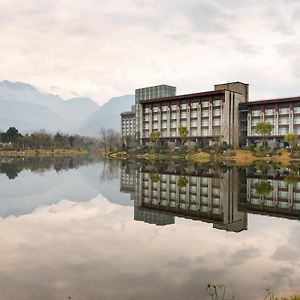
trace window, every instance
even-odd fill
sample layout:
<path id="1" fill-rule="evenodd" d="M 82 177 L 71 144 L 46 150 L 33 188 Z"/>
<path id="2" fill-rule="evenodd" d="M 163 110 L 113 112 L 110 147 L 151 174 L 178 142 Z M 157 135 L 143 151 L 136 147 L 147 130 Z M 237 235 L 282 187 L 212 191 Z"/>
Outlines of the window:
<path id="1" fill-rule="evenodd" d="M 149 113 L 149 108 L 147 107 L 145 108 L 144 109 L 144 113 Z"/>
<path id="2" fill-rule="evenodd" d="M 182 121 L 181 120 L 180 125 L 186 127 L 187 126 L 187 122 L 186 121 Z"/>
<path id="3" fill-rule="evenodd" d="M 198 121 L 195 120 L 191 121 L 191 127 L 197 127 L 197 122 Z"/>
<path id="4" fill-rule="evenodd" d="M 166 112 L 167 110 L 167 106 L 162 106 L 161 109 L 161 111 Z"/>
<path id="5" fill-rule="evenodd" d="M 184 103 L 180 105 L 181 110 L 182 109 L 186 109 L 187 107 L 186 103 Z"/>
<path id="6" fill-rule="evenodd" d="M 202 110 L 202 114 L 201 112 L 202 117 L 208 117 L 209 113 L 209 111 L 207 110 Z"/>
<path id="7" fill-rule="evenodd" d="M 213 112 L 213 116 L 220 116 L 221 114 L 221 109 L 214 109 Z"/>
<path id="8" fill-rule="evenodd" d="M 286 117 L 280 117 L 279 120 L 279 125 L 288 125 L 289 123 L 289 119 Z"/>
<path id="9" fill-rule="evenodd" d="M 158 127 L 158 123 L 156 122 L 152 124 L 153 129 L 157 129 Z"/>
<path id="10" fill-rule="evenodd" d="M 193 118 L 197 118 L 197 111 L 192 111 L 191 114 L 192 119 Z"/>
<path id="11" fill-rule="evenodd" d="M 260 119 L 255 119 L 253 120 L 252 118 L 251 124 L 252 126 L 256 126 L 257 123 L 260 122 Z"/>
<path id="12" fill-rule="evenodd" d="M 213 125 L 215 126 L 219 126 L 221 123 L 221 119 L 217 118 L 219 119 L 213 119 Z"/>
<path id="13" fill-rule="evenodd" d="M 267 118 L 265 118 L 265 122 L 268 122 L 272 124 L 273 126 L 274 124 L 274 119 L 269 117 Z"/>
<path id="14" fill-rule="evenodd" d="M 208 107 L 209 106 L 209 102 L 208 101 L 204 101 L 201 103 L 202 107 Z"/>
<path id="15" fill-rule="evenodd" d="M 192 137 L 193 136 L 197 136 L 197 130 L 196 129 L 192 129 L 191 132 Z"/>
<path id="16" fill-rule="evenodd" d="M 145 121 L 149 121 L 149 115 L 146 115 L 144 118 Z"/>
<path id="17" fill-rule="evenodd" d="M 259 110 L 253 110 L 252 112 L 252 116 L 255 117 L 260 116 L 261 115 L 261 111 Z"/>
<path id="18" fill-rule="evenodd" d="M 191 105 L 192 108 L 197 108 L 198 106 L 198 102 L 192 102 Z"/>
<path id="19" fill-rule="evenodd" d="M 268 116 L 270 116 L 274 114 L 274 109 L 266 109 L 265 111 L 265 115 Z"/>
<path id="20" fill-rule="evenodd" d="M 164 112 L 161 116 L 162 121 L 163 120 L 167 120 L 167 114 L 165 113 Z"/>
<path id="21" fill-rule="evenodd" d="M 171 109 L 172 111 L 176 111 L 177 109 L 177 105 L 171 105 Z"/>
<path id="22" fill-rule="evenodd" d="M 208 126 L 208 120 L 202 120 L 201 125 L 202 126 Z"/>
<path id="23" fill-rule="evenodd" d="M 177 114 L 175 113 L 171 113 L 171 119 L 176 119 L 177 118 Z"/>
<path id="24" fill-rule="evenodd" d="M 294 133 L 298 134 L 299 136 L 300 134 L 300 127 L 294 127 Z"/>
<path id="25" fill-rule="evenodd" d="M 221 100 L 217 100 L 213 101 L 213 106 L 220 106 L 221 104 Z"/>
<path id="26" fill-rule="evenodd" d="M 294 109 L 294 113 L 300 113 L 300 106 L 295 106 Z"/>
<path id="27" fill-rule="evenodd" d="M 279 128 L 279 135 L 285 135 L 289 133 L 289 129 L 287 128 Z"/>
<path id="28" fill-rule="evenodd" d="M 181 118 L 186 118 L 187 116 L 186 112 L 181 112 Z"/>
<path id="29" fill-rule="evenodd" d="M 300 117 L 299 116 L 295 116 L 297 117 L 294 117 L 294 124 L 300 124 Z"/>
<path id="30" fill-rule="evenodd" d="M 201 134 L 207 136 L 208 134 L 208 129 L 202 129 L 201 132 Z"/>
<path id="31" fill-rule="evenodd" d="M 166 122 L 162 122 L 161 127 L 163 128 L 167 128 L 167 122 L 165 121 Z"/>
<path id="32" fill-rule="evenodd" d="M 173 122 L 170 123 L 170 127 L 172 128 L 176 128 L 177 127 L 177 123 L 173 121 Z"/>
<path id="33" fill-rule="evenodd" d="M 280 108 L 279 111 L 280 114 L 288 114 L 289 112 L 288 108 Z"/>

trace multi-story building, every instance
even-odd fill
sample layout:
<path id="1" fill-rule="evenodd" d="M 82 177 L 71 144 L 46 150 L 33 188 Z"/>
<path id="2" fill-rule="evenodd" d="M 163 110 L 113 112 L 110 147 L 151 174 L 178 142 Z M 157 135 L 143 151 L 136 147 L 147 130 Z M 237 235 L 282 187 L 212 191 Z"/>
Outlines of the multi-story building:
<path id="1" fill-rule="evenodd" d="M 135 108 L 135 106 L 132 106 L 132 110 L 130 111 L 125 112 L 121 113 L 121 128 L 122 140 L 123 144 L 128 145 L 132 144 L 135 140 L 136 127 Z"/>
<path id="2" fill-rule="evenodd" d="M 256 132 L 256 124 L 261 121 L 272 123 L 272 131 L 268 139 L 274 141 L 276 145 L 283 146 L 285 145 L 284 136 L 289 133 L 295 133 L 300 136 L 300 97 L 295 97 L 291 98 L 286 98 L 252 101 L 240 104 L 240 124 L 242 139 L 244 143 L 256 144 L 261 141 L 261 137 Z"/>
<path id="3" fill-rule="evenodd" d="M 161 143 L 180 144 L 179 126 L 185 126 L 189 132 L 186 139 L 189 145 L 195 145 L 204 148 L 216 142 L 220 143 L 225 142 L 234 146 L 261 143 L 261 137 L 256 132 L 256 123 L 263 121 L 272 123 L 272 133 L 268 136 L 269 144 L 274 147 L 288 146 L 283 137 L 289 133 L 295 133 L 300 136 L 300 97 L 261 100 L 249 101 L 249 85 L 241 82 L 233 82 L 222 84 L 217 84 L 213 91 L 203 92 L 176 96 L 176 88 L 168 85 L 162 85 L 138 89 L 135 92 L 135 115 L 131 112 L 122 113 L 122 129 L 123 143 L 128 144 L 124 141 L 135 134 L 135 141 L 141 144 L 148 144 L 152 132 L 159 131 Z"/>
<path id="4" fill-rule="evenodd" d="M 135 96 L 136 118 L 136 138 L 139 142 L 140 138 L 140 127 L 142 127 L 142 107 L 140 103 L 140 101 L 145 100 L 149 100 L 161 98 L 170 97 L 176 96 L 176 87 L 171 86 L 163 84 L 163 85 L 141 88 L 135 90 Z"/>
<path id="5" fill-rule="evenodd" d="M 247 174 L 247 176 L 241 176 L 240 199 L 239 210 L 256 214 L 267 215 L 291 219 L 300 219 L 300 188 L 299 173 L 294 175 L 295 177 L 295 184 L 290 184 L 283 178 L 286 178 L 288 174 L 284 174 L 283 170 L 278 169 L 277 174 L 271 173 L 262 176 L 262 173 L 257 173 Z"/>
<path id="6" fill-rule="evenodd" d="M 151 132 L 159 131 L 161 142 L 176 143 L 180 142 L 179 132 L 178 128 L 182 126 L 186 127 L 189 132 L 187 140 L 196 144 L 201 147 L 207 147 L 210 141 L 225 142 L 238 147 L 239 141 L 239 104 L 248 101 L 248 85 L 240 82 L 234 82 L 225 84 L 215 85 L 215 89 L 212 91 L 177 96 L 161 97 L 155 96 L 155 98 L 144 99 L 136 95 L 137 103 L 139 107 L 137 116 L 137 136 L 141 144 L 148 144 Z"/>
<path id="7" fill-rule="evenodd" d="M 184 176 L 176 174 L 160 173 L 159 176 L 153 176 L 153 173 L 141 170 L 137 174 L 137 183 L 135 191 L 135 208 L 139 210 L 180 217 L 212 223 L 214 228 L 230 231 L 238 232 L 247 229 L 247 215 L 243 212 L 238 211 L 239 184 L 238 186 L 239 176 L 235 169 L 229 170 L 225 175 L 221 172 L 216 172 L 210 169 L 204 170 L 203 168 L 201 176 Z"/>

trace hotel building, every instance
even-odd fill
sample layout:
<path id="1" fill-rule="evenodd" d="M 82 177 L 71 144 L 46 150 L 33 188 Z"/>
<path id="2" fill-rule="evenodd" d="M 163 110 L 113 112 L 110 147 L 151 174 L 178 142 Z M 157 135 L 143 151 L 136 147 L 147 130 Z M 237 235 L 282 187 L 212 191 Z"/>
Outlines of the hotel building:
<path id="1" fill-rule="evenodd" d="M 300 188 L 299 173 L 295 175 L 298 180 L 295 184 L 288 184 L 284 179 L 288 174 L 284 174 L 281 168 L 281 174 L 272 174 L 270 173 L 264 176 L 258 173 L 248 174 L 245 178 L 241 173 L 241 181 L 239 210 L 250 213 L 280 217 L 290 219 L 295 219 L 300 220 Z M 270 187 L 263 194 L 258 188 L 260 184 L 267 185 Z"/>
<path id="2" fill-rule="evenodd" d="M 229 170 L 225 174 L 221 172 L 217 172 L 210 169 L 203 170 L 201 176 L 184 176 L 176 174 L 160 173 L 158 180 L 153 180 L 153 173 L 142 170 L 137 173 L 137 183 L 135 193 L 135 209 L 147 212 L 155 212 L 175 217 L 176 216 L 205 222 L 212 223 L 214 228 L 229 231 L 239 232 L 247 229 L 247 214 L 243 212 L 238 212 L 239 187 L 238 183 L 239 179 L 238 174 L 235 169 Z M 180 183 L 184 178 L 186 185 Z"/>
<path id="3" fill-rule="evenodd" d="M 239 146 L 239 104 L 248 101 L 248 85 L 240 82 L 233 82 L 231 83 L 215 85 L 215 89 L 212 91 L 176 96 L 174 95 L 165 97 L 154 95 L 155 98 L 150 97 L 146 98 L 140 93 L 142 89 L 136 90 L 136 98 L 137 138 L 141 144 L 148 144 L 151 132 L 159 131 L 161 142 L 172 143 L 179 144 L 180 140 L 178 129 L 179 126 L 187 127 L 189 133 L 186 140 L 204 148 L 208 146 L 210 142 L 225 142 L 235 146 Z M 162 86 L 157 89 L 164 87 L 174 92 L 176 91 L 174 87 Z"/>
<path id="4" fill-rule="evenodd" d="M 135 140 L 136 128 L 135 107 L 136 106 L 132 106 L 132 110 L 130 111 L 125 112 L 121 113 L 121 126 L 122 142 L 123 144 L 128 145 L 132 144 Z"/>
<path id="5" fill-rule="evenodd" d="M 287 98 L 252 101 L 240 104 L 240 126 L 243 143 L 257 144 L 261 141 L 261 137 L 256 132 L 256 123 L 264 121 L 272 124 L 272 130 L 271 135 L 267 137 L 276 143 L 276 146 L 285 146 L 284 136 L 289 133 L 295 133 L 300 136 L 300 97 L 294 97 L 292 98 Z"/>
<path id="6" fill-rule="evenodd" d="M 180 144 L 179 127 L 184 126 L 189 132 L 186 139 L 188 145 L 206 148 L 211 144 L 224 142 L 236 147 L 248 144 L 261 144 L 261 137 L 256 132 L 256 124 L 263 121 L 272 123 L 272 131 L 267 141 L 271 147 L 278 147 L 288 146 L 283 137 L 289 133 L 295 133 L 300 136 L 300 97 L 272 99 L 249 101 L 249 85 L 241 82 L 232 82 L 224 84 L 217 84 L 212 91 L 181 95 L 176 96 L 176 87 L 165 85 L 136 89 L 135 94 L 135 114 L 131 111 L 122 114 L 122 136 L 124 144 L 128 144 L 125 140 L 131 140 L 135 135 L 135 141 L 142 145 L 147 145 L 150 141 L 151 132 L 160 131 L 160 142 L 175 146 Z"/>

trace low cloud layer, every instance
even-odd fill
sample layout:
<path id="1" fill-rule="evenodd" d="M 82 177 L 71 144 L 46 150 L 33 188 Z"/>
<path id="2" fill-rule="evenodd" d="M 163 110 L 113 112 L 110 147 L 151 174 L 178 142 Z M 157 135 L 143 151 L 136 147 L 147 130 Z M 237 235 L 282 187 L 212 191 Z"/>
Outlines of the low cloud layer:
<path id="1" fill-rule="evenodd" d="M 299 71 L 300 59 L 298 52 L 300 35 L 298 14 L 300 10 L 300 1 L 266 0 L 257 1 L 217 0 L 188 0 L 184 1 L 162 0 L 126 0 L 116 1 L 76 0 L 72 1 L 62 0 L 30 0 L 21 2 L 14 0 L 0 0 L 0 29 L 1 47 L 0 56 L 2 67 L 0 71 L 0 78 L 15 81 L 26 81 L 46 91 L 54 90 L 59 94 L 66 97 L 77 95 L 88 96 L 101 104 L 113 96 L 133 93 L 135 88 L 154 84 L 165 83 L 176 85 L 179 93 L 191 92 L 211 89 L 215 83 L 236 80 L 248 82 L 251 86 L 251 99 L 296 95 L 300 93 L 299 89 L 300 75 Z"/>

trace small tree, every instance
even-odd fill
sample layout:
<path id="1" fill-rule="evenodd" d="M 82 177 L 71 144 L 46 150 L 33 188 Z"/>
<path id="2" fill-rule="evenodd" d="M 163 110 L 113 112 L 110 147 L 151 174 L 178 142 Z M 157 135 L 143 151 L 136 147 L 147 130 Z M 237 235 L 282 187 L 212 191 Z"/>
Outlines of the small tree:
<path id="1" fill-rule="evenodd" d="M 273 127 L 271 123 L 269 122 L 259 122 L 256 124 L 256 128 L 255 130 L 257 134 L 261 135 L 261 136 L 263 140 L 263 145 L 266 146 L 267 142 L 267 136 L 269 136 L 270 135 L 272 131 L 272 127 Z"/>
<path id="2" fill-rule="evenodd" d="M 289 133 L 284 136 L 284 140 L 287 142 L 288 142 L 292 152 L 292 154 L 297 146 L 298 140 L 298 135 L 294 133 Z"/>
<path id="3" fill-rule="evenodd" d="M 183 146 L 185 142 L 186 138 L 189 133 L 188 129 L 187 128 L 187 127 L 181 125 L 181 126 L 178 127 L 178 130 L 181 141 L 181 146 Z"/>
<path id="4" fill-rule="evenodd" d="M 150 137 L 150 141 L 156 143 L 156 145 L 159 141 L 160 137 L 160 132 L 158 131 L 153 131 L 155 132 L 151 132 Z"/>
<path id="5" fill-rule="evenodd" d="M 271 183 L 266 180 L 262 180 L 264 181 L 261 181 L 255 184 L 256 193 L 261 196 L 265 196 L 269 195 L 272 191 L 273 189 Z"/>

